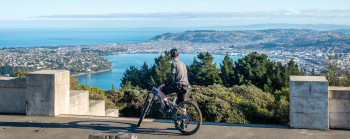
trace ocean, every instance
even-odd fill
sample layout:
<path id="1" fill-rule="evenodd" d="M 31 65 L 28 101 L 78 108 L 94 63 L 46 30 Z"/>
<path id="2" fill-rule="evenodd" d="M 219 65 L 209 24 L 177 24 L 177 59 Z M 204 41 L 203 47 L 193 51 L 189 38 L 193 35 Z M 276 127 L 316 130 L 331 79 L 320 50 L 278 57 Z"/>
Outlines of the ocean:
<path id="1" fill-rule="evenodd" d="M 152 37 L 164 33 L 172 33 L 184 31 L 180 29 L 164 28 L 144 28 L 108 29 L 104 29 L 98 28 L 100 29 L 0 29 L 0 48 L 7 47 L 23 47 L 46 46 L 52 46 L 75 45 L 86 45 L 97 44 L 120 43 L 124 43 L 141 42 L 149 40 Z"/>

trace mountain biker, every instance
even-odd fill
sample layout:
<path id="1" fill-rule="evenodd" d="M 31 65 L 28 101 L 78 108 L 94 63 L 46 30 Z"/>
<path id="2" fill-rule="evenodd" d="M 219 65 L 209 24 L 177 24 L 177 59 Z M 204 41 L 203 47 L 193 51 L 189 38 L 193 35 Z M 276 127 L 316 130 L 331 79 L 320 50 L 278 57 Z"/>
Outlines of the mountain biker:
<path id="1" fill-rule="evenodd" d="M 177 95 L 177 99 L 176 103 L 178 104 L 182 102 L 187 100 L 187 94 L 191 87 L 188 81 L 187 70 L 186 65 L 182 62 L 178 60 L 179 55 L 179 51 L 175 48 L 174 48 L 170 50 L 171 59 L 172 61 L 170 75 L 168 80 L 157 88 L 158 91 L 161 98 L 165 103 L 165 106 L 162 106 L 164 107 L 158 110 L 163 113 L 168 112 L 170 108 L 169 107 L 167 103 L 166 104 L 167 100 L 166 95 L 172 93 L 178 93 Z M 186 112 L 185 108 L 184 109 Z"/>

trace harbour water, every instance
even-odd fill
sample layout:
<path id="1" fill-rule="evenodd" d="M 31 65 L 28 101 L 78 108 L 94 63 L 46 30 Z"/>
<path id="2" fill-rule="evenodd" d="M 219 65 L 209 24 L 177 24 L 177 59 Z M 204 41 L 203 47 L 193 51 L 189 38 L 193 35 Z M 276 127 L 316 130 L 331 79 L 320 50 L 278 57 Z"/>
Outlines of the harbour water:
<path id="1" fill-rule="evenodd" d="M 112 83 L 116 88 L 120 86 L 122 76 L 126 69 L 130 67 L 132 65 L 139 68 L 140 67 L 144 64 L 145 61 L 149 66 L 153 64 L 154 64 L 154 58 L 155 58 L 161 55 L 162 54 L 120 54 L 118 55 L 106 56 L 107 60 L 111 62 L 114 69 L 110 71 L 99 73 L 91 74 L 87 74 L 79 76 L 76 76 L 80 84 L 90 85 L 98 87 L 104 90 L 110 90 L 112 87 Z M 192 64 L 194 58 L 198 55 L 194 54 L 181 54 L 179 58 L 180 61 L 184 62 L 184 64 L 188 65 Z M 213 58 L 214 57 L 213 63 L 216 63 L 218 69 L 223 60 L 225 55 L 212 54 Z M 242 57 L 240 56 L 229 56 L 235 61 Z"/>

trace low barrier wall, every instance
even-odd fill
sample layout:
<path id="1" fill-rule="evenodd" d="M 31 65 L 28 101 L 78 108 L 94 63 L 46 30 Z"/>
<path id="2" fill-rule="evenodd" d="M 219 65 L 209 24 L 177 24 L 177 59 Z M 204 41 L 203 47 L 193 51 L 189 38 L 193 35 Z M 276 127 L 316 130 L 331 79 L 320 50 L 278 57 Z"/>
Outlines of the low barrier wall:
<path id="1" fill-rule="evenodd" d="M 5 77 L 0 77 L 0 113 L 12 113 L 25 114 L 26 112 L 26 80 L 25 78 Z"/>
<path id="2" fill-rule="evenodd" d="M 331 86 L 330 85 L 328 94 L 329 102 L 329 124 L 330 128 L 337 128 L 346 129 L 350 129 L 350 87 L 337 87 Z"/>
<path id="3" fill-rule="evenodd" d="M 62 114 L 91 115 L 106 116 L 105 101 L 101 101 L 89 100 L 89 91 L 83 90 L 70 90 L 70 72 L 66 70 L 43 70 L 27 73 L 27 78 L 4 77 L 0 77 L 0 113 L 19 114 L 25 114 L 29 116 L 56 116 Z M 109 109 L 107 114 L 107 116 L 118 117 L 118 109 Z"/>

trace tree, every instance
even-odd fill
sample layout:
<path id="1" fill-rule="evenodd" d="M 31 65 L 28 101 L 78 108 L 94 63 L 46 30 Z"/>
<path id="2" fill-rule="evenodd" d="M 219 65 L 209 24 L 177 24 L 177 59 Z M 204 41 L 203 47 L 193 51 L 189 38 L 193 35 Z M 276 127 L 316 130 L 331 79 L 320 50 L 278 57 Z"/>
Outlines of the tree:
<path id="1" fill-rule="evenodd" d="M 199 63 L 196 58 L 195 56 L 194 59 L 191 65 L 189 66 L 187 66 L 188 72 L 188 79 L 191 85 L 192 84 L 197 84 L 201 81 L 199 80 L 200 78 L 198 73 L 199 69 Z"/>
<path id="2" fill-rule="evenodd" d="M 4 75 L 9 74 L 10 76 L 14 76 L 15 73 L 19 71 L 21 72 L 25 72 L 34 71 L 38 69 L 31 67 L 26 67 L 12 66 L 6 65 L 4 66 L 0 66 L 0 75 Z"/>
<path id="3" fill-rule="evenodd" d="M 153 74 L 155 70 L 155 67 L 154 66 L 150 68 L 148 66 L 145 61 L 142 67 L 141 65 L 140 72 L 140 83 L 142 84 L 139 84 L 139 87 L 146 89 L 150 89 L 153 87 L 149 85 L 148 82 L 149 81 L 155 82 L 154 81 L 153 75 L 154 77 L 155 75 Z"/>
<path id="4" fill-rule="evenodd" d="M 347 59 L 345 59 L 344 64 L 344 76 L 345 74 L 344 82 L 345 80 L 344 86 L 348 86 L 349 88 L 350 84 L 350 52 L 348 52 L 347 55 Z"/>
<path id="5" fill-rule="evenodd" d="M 134 66 L 130 66 L 125 72 L 123 75 L 122 79 L 120 80 L 122 81 L 120 86 L 123 87 L 127 86 L 128 85 L 128 81 L 131 85 L 136 86 L 137 86 L 141 84 L 140 77 L 141 73 L 139 69 Z"/>
<path id="6" fill-rule="evenodd" d="M 235 62 L 235 73 L 236 79 L 235 84 L 240 84 L 238 85 L 246 84 L 248 85 L 253 84 L 262 89 L 269 89 L 270 85 L 266 84 L 270 75 L 272 75 L 273 74 L 268 74 L 268 72 L 272 72 L 273 68 L 273 62 L 269 60 L 267 55 L 263 54 L 258 54 L 257 52 L 253 52 Z"/>
<path id="7" fill-rule="evenodd" d="M 70 90 L 81 90 L 81 88 L 78 83 L 78 80 L 72 76 L 70 76 Z"/>
<path id="8" fill-rule="evenodd" d="M 26 74 L 28 73 L 20 70 L 16 72 L 15 73 L 13 76 L 13 77 L 26 78 Z"/>
<path id="9" fill-rule="evenodd" d="M 161 84 L 165 82 L 167 80 L 170 73 L 171 66 L 170 61 L 171 60 L 170 53 L 167 51 L 165 51 L 165 55 L 163 57 L 162 55 L 160 56 L 161 57 L 155 58 L 155 80 L 156 84 Z"/>
<path id="10" fill-rule="evenodd" d="M 340 57 L 336 54 L 330 54 L 324 63 L 324 67 L 321 72 L 322 75 L 326 76 L 326 77 L 328 80 L 330 86 L 350 86 L 350 75 L 349 64 L 348 62 L 350 61 L 344 61 L 344 69 L 342 69 L 338 62 L 339 58 Z"/>
<path id="11" fill-rule="evenodd" d="M 306 74 L 301 67 L 299 70 L 298 64 L 295 63 L 293 59 L 292 59 L 287 63 L 287 67 L 288 67 L 286 71 L 287 73 L 287 75 L 302 75 Z"/>
<path id="12" fill-rule="evenodd" d="M 200 85 L 206 86 L 216 84 L 222 84 L 222 81 L 218 73 L 218 71 L 216 68 L 216 64 L 214 64 L 212 63 L 214 58 L 209 52 L 204 53 L 206 54 L 201 53 L 197 55 L 197 58 L 201 61 L 194 60 L 194 61 L 189 67 L 189 72 L 192 73 L 188 75 L 192 76 L 188 78 L 192 79 L 190 81 L 191 84 Z"/>
<path id="13" fill-rule="evenodd" d="M 128 68 L 123 75 L 121 84 L 121 88 L 130 88 L 131 86 L 135 87 L 139 87 L 145 89 L 150 89 L 153 87 L 148 84 L 148 81 L 152 81 L 154 83 L 159 85 L 160 84 L 164 83 L 167 79 L 169 75 L 170 71 L 170 56 L 169 52 L 166 51 L 164 56 L 160 55 L 159 57 L 155 58 L 155 64 L 150 67 L 148 66 L 146 62 L 139 68 L 138 68 L 134 66 L 133 65 Z"/>
<path id="14" fill-rule="evenodd" d="M 226 53 L 226 54 L 223 61 L 222 60 L 222 64 L 220 64 L 221 69 L 221 73 L 219 74 L 222 80 L 224 86 L 232 86 L 234 82 L 234 66 L 233 61 L 228 55 L 228 53 Z"/>
<path id="15" fill-rule="evenodd" d="M 298 65 L 293 62 L 295 61 L 290 60 L 287 65 L 283 66 L 281 62 L 274 62 L 268 59 L 268 56 L 265 54 L 258 54 L 257 52 L 253 52 L 235 62 L 234 71 L 234 84 L 242 85 L 244 84 L 248 85 L 252 84 L 263 90 L 266 92 L 274 93 L 276 90 L 280 90 L 284 87 L 289 87 L 289 75 L 305 75 L 306 73 L 301 68 L 299 69 Z"/>
<path id="16" fill-rule="evenodd" d="M 314 69 L 313 68 L 310 75 L 313 76 L 318 76 L 318 73 L 317 75 Z"/>

